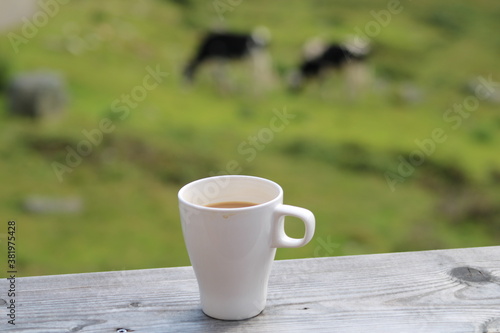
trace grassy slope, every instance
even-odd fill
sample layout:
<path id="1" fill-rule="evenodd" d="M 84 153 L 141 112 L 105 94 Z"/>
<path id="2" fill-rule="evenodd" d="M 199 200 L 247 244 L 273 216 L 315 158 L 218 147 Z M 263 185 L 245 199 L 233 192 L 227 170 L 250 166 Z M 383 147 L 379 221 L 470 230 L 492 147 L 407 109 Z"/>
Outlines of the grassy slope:
<path id="1" fill-rule="evenodd" d="M 383 172 L 397 168 L 397 152 L 406 156 L 417 148 L 414 139 L 427 139 L 434 128 L 442 128 L 450 138 L 429 158 L 458 166 L 471 176 L 479 190 L 494 193 L 496 188 L 489 185 L 491 168 L 500 168 L 500 156 L 494 153 L 499 141 L 500 118 L 497 106 L 485 102 L 455 131 L 443 119 L 443 112 L 468 96 L 461 91 L 465 82 L 478 75 L 500 77 L 496 64 L 500 43 L 491 41 L 489 32 L 499 28 L 494 15 L 500 8 L 492 2 L 465 3 L 421 1 L 407 5 L 375 39 L 376 52 L 372 61 L 377 76 L 387 79 L 389 89 L 383 94 L 370 94 L 364 101 L 350 102 L 337 95 L 323 101 L 315 89 L 308 89 L 303 95 L 291 96 L 279 89 L 259 98 L 245 91 L 245 84 L 234 94 L 222 97 L 210 84 L 208 71 L 201 72 L 200 83 L 189 91 L 180 86 L 180 70 L 202 29 L 220 23 L 211 3 L 195 2 L 192 8 L 183 8 L 166 1 L 150 0 L 129 7 L 115 0 L 105 2 L 89 1 L 71 1 L 14 56 L 6 37 L 0 40 L 1 55 L 9 60 L 15 72 L 48 67 L 64 72 L 70 87 L 72 99 L 68 113 L 62 121 L 35 124 L 9 119 L 3 115 L 1 120 L 0 209 L 3 219 L 13 218 L 19 222 L 19 262 L 23 275 L 46 274 L 184 265 L 188 264 L 178 220 L 176 193 L 182 183 L 225 170 L 227 161 L 237 160 L 244 173 L 272 178 L 284 186 L 287 203 L 311 208 L 317 216 L 317 236 L 310 245 L 300 249 L 278 250 L 278 258 L 288 258 L 496 244 L 499 236 L 475 220 L 452 226 L 436 209 L 440 194 L 427 190 L 411 179 L 398 185 L 395 192 L 389 191 Z M 261 23 L 273 31 L 272 51 L 276 69 L 282 73 L 295 63 L 300 45 L 310 36 L 321 35 L 328 39 L 340 38 L 373 20 L 369 10 L 383 10 L 387 3 L 337 1 L 335 6 L 329 1 L 289 1 L 285 2 L 245 2 L 224 16 L 226 26 L 246 30 Z M 82 164 L 59 183 L 49 163 L 65 159 L 64 149 L 41 153 L 32 150 L 33 142 L 60 142 L 75 145 L 85 138 L 81 131 L 95 129 L 102 118 L 111 116 L 110 107 L 113 101 L 142 83 L 148 66 L 154 68 L 158 65 L 170 74 L 159 87 L 151 91 L 124 121 L 112 117 L 116 127 Z M 29 194 L 82 196 L 86 209 L 81 215 L 32 215 L 21 210 L 21 201 Z M 269 125 L 274 109 L 286 109 L 296 117 L 251 161 L 238 152 L 238 146 Z M 349 171 L 336 164 L 335 151 L 343 145 L 355 143 L 382 161 L 384 167 L 368 172 Z M 401 81 L 412 81 L 424 91 L 426 99 L 415 106 L 398 102 L 393 93 Z M 97 33 L 100 39 L 78 55 L 69 54 L 61 45 L 70 38 L 64 29 L 70 22 L 80 38 L 89 41 Z M 301 230 L 300 222 L 290 220 L 288 231 L 297 237 Z M 306 153 L 290 153 L 290 148 L 306 141 Z M 465 26 L 455 26 L 459 19 Z"/>

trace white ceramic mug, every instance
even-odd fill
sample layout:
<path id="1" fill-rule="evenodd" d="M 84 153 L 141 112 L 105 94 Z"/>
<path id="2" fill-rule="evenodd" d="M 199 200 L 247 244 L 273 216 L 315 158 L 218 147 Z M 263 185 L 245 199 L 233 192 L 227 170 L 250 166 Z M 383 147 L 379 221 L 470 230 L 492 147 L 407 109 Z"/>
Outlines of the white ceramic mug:
<path id="1" fill-rule="evenodd" d="M 185 185 L 178 194 L 182 228 L 187 249 L 198 283 L 202 309 L 205 314 L 214 318 L 226 320 L 240 320 L 254 317 L 264 310 L 266 302 L 268 281 L 272 262 L 278 247 L 299 247 L 308 243 L 313 236 L 315 227 L 315 216 L 307 209 L 287 205 L 283 205 L 283 190 L 277 183 L 258 177 L 236 175 L 234 176 L 220 176 L 201 179 Z M 291 238 L 286 235 L 284 228 L 284 216 L 292 216 L 301 219 L 305 225 L 305 236 L 300 239 Z M 232 201 L 253 202 L 255 206 L 236 208 L 215 208 L 205 206 L 211 204 Z"/>

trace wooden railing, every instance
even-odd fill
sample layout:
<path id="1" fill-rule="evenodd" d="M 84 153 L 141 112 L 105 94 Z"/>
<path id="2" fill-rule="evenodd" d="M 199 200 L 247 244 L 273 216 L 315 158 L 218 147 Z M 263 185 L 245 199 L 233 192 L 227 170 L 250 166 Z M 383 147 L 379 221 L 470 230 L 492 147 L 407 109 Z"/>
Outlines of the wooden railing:
<path id="1" fill-rule="evenodd" d="M 0 283 L 0 332 L 56 333 L 61 332 L 143 332 L 147 333 L 164 332 L 356 332 L 434 332 L 438 333 L 455 332 L 500 333 L 500 247 L 491 247 L 337 257 L 278 261 L 274 263 L 269 283 L 268 302 L 265 310 L 258 317 L 243 321 L 222 321 L 209 318 L 201 312 L 196 281 L 191 267 L 183 267 L 19 278 L 15 280 L 15 298 L 6 296 L 11 282 L 4 278 Z M 15 324 L 9 323 L 9 303 L 15 299 Z"/>

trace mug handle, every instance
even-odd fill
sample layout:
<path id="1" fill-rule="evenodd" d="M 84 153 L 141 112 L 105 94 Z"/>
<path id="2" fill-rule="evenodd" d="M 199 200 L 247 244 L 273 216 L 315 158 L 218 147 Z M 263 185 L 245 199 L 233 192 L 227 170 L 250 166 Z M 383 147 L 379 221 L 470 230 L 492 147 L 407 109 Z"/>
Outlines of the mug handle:
<path id="1" fill-rule="evenodd" d="M 280 205 L 275 208 L 274 215 L 274 220 L 272 236 L 272 247 L 277 248 L 294 248 L 306 245 L 313 237 L 315 229 L 315 218 L 312 212 L 304 208 L 287 205 Z M 284 225 L 284 216 L 290 216 L 298 218 L 304 222 L 305 228 L 305 233 L 303 238 L 299 239 L 290 237 L 286 235 Z"/>

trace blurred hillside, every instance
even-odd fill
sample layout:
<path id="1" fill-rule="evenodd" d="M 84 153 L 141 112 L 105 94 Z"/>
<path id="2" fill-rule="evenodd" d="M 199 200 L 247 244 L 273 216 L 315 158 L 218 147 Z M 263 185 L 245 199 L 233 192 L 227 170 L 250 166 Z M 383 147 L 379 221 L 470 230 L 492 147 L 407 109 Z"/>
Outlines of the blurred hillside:
<path id="1" fill-rule="evenodd" d="M 500 4 L 495 1 L 345 1 L 245 1 L 147 0 L 134 2 L 89 0 L 60 3 L 56 0 L 0 33 L 0 218 L 17 220 L 18 265 L 21 276 L 188 265 L 177 209 L 177 191 L 184 183 L 207 176 L 234 172 L 269 178 L 283 185 L 287 204 L 310 208 L 317 217 L 317 231 L 312 243 L 301 249 L 278 249 L 277 259 L 493 245 L 500 242 L 500 75 L 499 56 Z M 273 33 L 269 51 L 279 84 L 268 93 L 255 93 L 246 62 L 227 67 L 234 85 L 232 91 L 222 92 L 213 84 L 210 68 L 203 68 L 193 87 L 183 85 L 181 73 L 199 40 L 208 29 L 225 29 L 246 32 L 261 24 Z M 302 44 L 315 35 L 334 42 L 356 34 L 369 39 L 374 51 L 368 62 L 375 78 L 369 90 L 354 100 L 348 98 L 340 76 L 333 76 L 322 90 L 314 82 L 299 94 L 290 94 L 283 85 L 287 73 L 299 63 Z M 68 88 L 69 100 L 63 116 L 37 120 L 10 116 L 6 109 L 7 83 L 18 74 L 42 69 L 61 73 Z M 277 116 L 285 126 L 264 138 L 264 131 Z M 288 219 L 287 231 L 297 237 L 302 233 L 300 222 Z M 32 201 L 55 207 L 51 212 L 30 208 Z M 0 241 L 5 244 L 7 227 L 5 222 Z M 68 202 L 77 202 L 73 209 L 63 209 Z"/>

